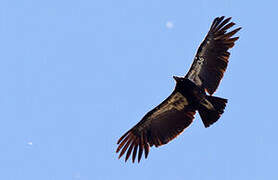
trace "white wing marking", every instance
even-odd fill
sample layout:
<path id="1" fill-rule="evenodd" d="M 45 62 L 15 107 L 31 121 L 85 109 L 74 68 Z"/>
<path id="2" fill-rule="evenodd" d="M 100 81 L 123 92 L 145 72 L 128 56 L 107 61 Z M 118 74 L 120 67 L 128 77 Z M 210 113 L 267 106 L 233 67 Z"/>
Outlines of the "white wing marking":
<path id="1" fill-rule="evenodd" d="M 201 70 L 201 68 L 204 62 L 204 58 L 202 57 L 195 57 L 194 59 L 196 60 L 197 58 L 197 63 L 194 64 L 192 70 L 191 69 L 189 76 L 188 74 L 188 79 L 195 83 L 196 85 L 201 86 L 202 84 L 202 82 L 199 76 L 199 74 Z"/>
<path id="2" fill-rule="evenodd" d="M 153 118 L 159 114 L 161 114 L 174 108 L 175 109 L 180 110 L 184 109 L 184 107 L 188 105 L 188 101 L 187 100 L 181 93 L 178 92 L 174 95 L 164 104 L 167 104 L 163 106 L 163 104 L 160 108 L 160 110 L 153 113 L 150 118 Z"/>

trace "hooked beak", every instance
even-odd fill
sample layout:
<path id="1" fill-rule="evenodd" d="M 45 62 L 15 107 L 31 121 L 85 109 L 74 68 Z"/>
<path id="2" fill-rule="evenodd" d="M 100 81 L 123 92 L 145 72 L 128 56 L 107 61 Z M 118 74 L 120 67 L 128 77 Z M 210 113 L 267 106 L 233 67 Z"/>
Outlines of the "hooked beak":
<path id="1" fill-rule="evenodd" d="M 179 77 L 175 76 L 172 77 L 174 78 L 176 82 L 179 80 Z"/>

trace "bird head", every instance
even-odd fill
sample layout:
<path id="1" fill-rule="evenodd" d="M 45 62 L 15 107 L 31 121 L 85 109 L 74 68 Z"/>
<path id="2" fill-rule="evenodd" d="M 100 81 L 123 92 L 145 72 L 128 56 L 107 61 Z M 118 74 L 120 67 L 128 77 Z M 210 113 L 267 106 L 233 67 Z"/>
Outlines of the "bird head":
<path id="1" fill-rule="evenodd" d="M 178 90 L 184 89 L 187 88 L 188 83 L 186 83 L 187 81 L 187 79 L 183 77 L 173 76 L 174 80 L 175 78 L 176 83 L 176 87 L 174 87 Z"/>
<path id="2" fill-rule="evenodd" d="M 173 76 L 173 77 L 177 83 L 179 82 L 183 82 L 185 78 L 183 77 Z"/>

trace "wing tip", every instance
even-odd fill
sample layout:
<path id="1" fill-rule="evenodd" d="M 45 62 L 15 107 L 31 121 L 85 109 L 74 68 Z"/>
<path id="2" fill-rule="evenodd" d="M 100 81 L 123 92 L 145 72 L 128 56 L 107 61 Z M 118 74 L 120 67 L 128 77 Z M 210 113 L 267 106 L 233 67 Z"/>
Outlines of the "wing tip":
<path id="1" fill-rule="evenodd" d="M 220 17 L 216 17 L 213 22 L 210 28 L 209 33 L 215 34 L 222 35 L 226 33 L 226 30 L 230 29 L 230 28 L 236 24 L 237 23 L 231 22 L 229 21 L 233 18 L 231 17 L 225 18 L 225 16 L 220 16 L 222 17 L 218 16 Z M 240 27 L 236 29 L 238 29 L 238 31 L 242 28 Z"/>
<path id="2" fill-rule="evenodd" d="M 119 160 L 125 153 L 126 155 L 124 160 L 126 163 L 131 156 L 132 153 L 132 159 L 131 157 L 132 163 L 134 163 L 136 162 L 136 156 L 138 159 L 138 164 L 141 160 L 141 159 L 144 149 L 145 151 L 145 158 L 147 158 L 149 151 L 149 145 L 148 145 L 146 136 L 142 131 L 140 135 L 135 135 L 134 133 L 130 132 L 121 137 L 121 141 L 118 141 L 120 142 L 116 144 L 119 144 L 117 148 L 116 153 L 120 153 L 118 157 Z M 139 148 L 139 152 L 137 155 L 137 151 Z"/>

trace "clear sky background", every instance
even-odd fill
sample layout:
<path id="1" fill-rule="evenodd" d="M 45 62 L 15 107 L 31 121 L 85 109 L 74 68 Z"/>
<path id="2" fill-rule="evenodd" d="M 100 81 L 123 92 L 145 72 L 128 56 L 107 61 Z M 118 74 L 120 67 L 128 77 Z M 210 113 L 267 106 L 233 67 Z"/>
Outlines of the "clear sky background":
<path id="1" fill-rule="evenodd" d="M 123 179 L 144 180 L 152 179 L 167 180 L 172 179 L 205 180 L 253 180 L 278 179 L 277 165 L 278 159 L 277 129 L 278 125 L 277 110 L 278 73 L 277 40 L 278 24 L 277 1 L 272 0 L 256 1 L 228 0 L 167 1 L 151 0 L 129 1 L 125 0 L 79 0 L 42 1 L 34 0 L 1 0 L 0 5 L 0 126 L 0 180 L 100 180 Z M 165 99 L 172 91 L 175 85 L 172 75 L 184 75 L 188 70 L 198 46 L 206 34 L 213 19 L 221 15 L 232 16 L 237 25 L 243 27 L 239 34 L 240 38 L 231 52 L 230 64 L 216 95 L 229 99 L 225 113 L 217 123 L 205 129 L 198 114 L 192 125 L 180 136 L 165 146 L 151 149 L 148 159 L 142 159 L 141 164 L 124 163 L 123 159 L 118 160 L 115 153 L 117 139 L 140 120 L 144 114 Z"/>

